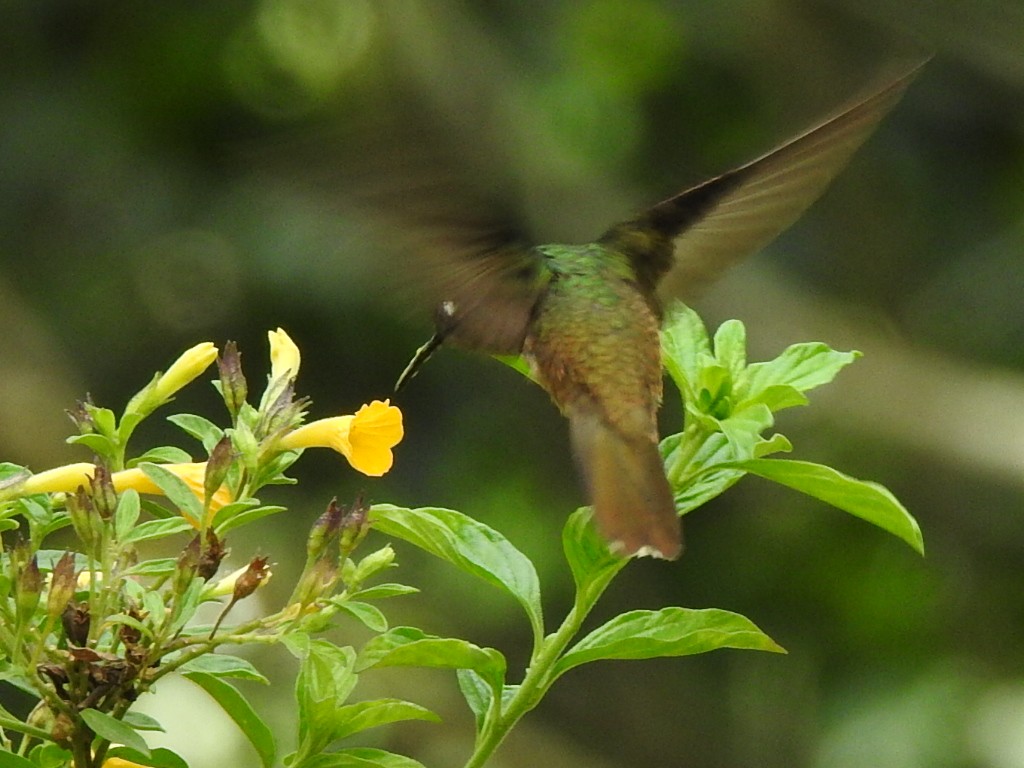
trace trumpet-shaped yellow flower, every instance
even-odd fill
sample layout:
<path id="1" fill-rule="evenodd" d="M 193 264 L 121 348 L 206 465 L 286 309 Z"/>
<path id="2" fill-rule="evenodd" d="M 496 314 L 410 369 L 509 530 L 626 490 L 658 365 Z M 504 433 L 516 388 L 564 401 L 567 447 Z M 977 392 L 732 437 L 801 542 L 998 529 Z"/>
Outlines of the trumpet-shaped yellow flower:
<path id="1" fill-rule="evenodd" d="M 212 342 L 202 342 L 185 351 L 157 380 L 153 396 L 154 402 L 164 402 L 172 395 L 202 374 L 213 361 L 217 358 L 218 350 Z"/>
<path id="2" fill-rule="evenodd" d="M 284 330 L 279 327 L 274 331 L 268 331 L 268 338 L 270 346 L 271 370 L 271 380 L 282 379 L 290 380 L 295 378 L 298 373 L 301 359 L 300 352 L 297 346 Z"/>
<path id="3" fill-rule="evenodd" d="M 362 406 L 356 414 L 322 419 L 302 426 L 284 436 L 278 445 L 287 450 L 298 450 L 311 447 L 327 447 L 341 453 L 355 469 L 369 476 L 381 476 L 391 468 L 393 461 L 392 448 L 399 443 L 404 435 L 401 411 L 387 400 L 375 402 Z"/>
<path id="4" fill-rule="evenodd" d="M 21 494 L 48 493 L 62 492 L 74 493 L 80 485 L 88 485 L 95 469 L 92 463 L 77 463 L 59 467 L 36 474 L 27 478 L 20 490 Z M 160 495 L 163 491 L 139 467 L 112 473 L 111 477 L 115 490 L 121 492 L 130 488 L 142 493 Z M 206 462 L 161 465 L 167 470 L 179 477 L 201 501 L 205 497 L 204 484 Z M 222 485 L 214 494 L 210 502 L 209 513 L 213 514 L 222 507 L 232 502 L 233 498 L 228 488 Z"/>

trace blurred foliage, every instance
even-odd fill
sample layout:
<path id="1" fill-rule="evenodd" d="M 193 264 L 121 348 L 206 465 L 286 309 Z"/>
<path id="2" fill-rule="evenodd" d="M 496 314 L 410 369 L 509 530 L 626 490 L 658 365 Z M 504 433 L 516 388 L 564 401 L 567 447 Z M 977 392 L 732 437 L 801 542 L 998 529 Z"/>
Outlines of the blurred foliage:
<path id="1" fill-rule="evenodd" d="M 923 564 L 899 543 L 751 480 L 688 520 L 688 553 L 675 565 L 644 563 L 624 574 L 606 599 L 613 604 L 719 606 L 747 614 L 791 651 L 786 658 L 726 653 L 635 668 L 611 663 L 569 674 L 536 720 L 511 739 L 501 765 L 518 765 L 516 743 L 547 745 L 557 765 L 976 766 L 1010 768 L 1024 764 L 1024 601 L 1020 596 L 1024 430 L 1024 290 L 1023 6 L 1014 1 L 809 0 L 485 2 L 223 0 L 217 3 L 142 4 L 113 0 L 11 0 L 0 25 L 0 295 L 0 454 L 36 469 L 86 458 L 79 450 L 50 448 L 67 430 L 57 415 L 92 385 L 99 401 L 122 401 L 138 382 L 126 376 L 200 338 L 236 339 L 243 348 L 258 348 L 265 328 L 284 325 L 309 354 L 304 381 L 319 409 L 342 411 L 385 394 L 428 328 L 430 314 L 393 280 L 396 270 L 346 197 L 347 181 L 370 153 L 406 162 L 436 148 L 409 135 L 438 136 L 473 167 L 484 190 L 512 190 L 529 225 L 545 240 L 587 238 L 624 213 L 767 150 L 924 49 L 938 52 L 921 79 L 821 202 L 776 244 L 729 276 L 700 306 L 712 324 L 732 315 L 747 322 L 754 359 L 771 357 L 792 340 L 816 338 L 866 355 L 815 410 L 782 418 L 801 454 L 887 483 L 921 522 L 930 548 Z M 464 509 L 522 543 L 548 583 L 557 578 L 560 520 L 537 517 L 536 509 L 573 509 L 579 502 L 562 423 L 544 395 L 495 362 L 447 351 L 402 395 L 409 433 L 379 498 Z M 493 646 L 527 641 L 507 628 L 504 606 L 486 604 L 431 563 L 403 561 L 437 586 L 411 607 L 409 622 Z M 308 523 L 338 487 L 336 463 L 311 457 L 300 470 L 310 495 Z M 167 705 L 200 720 L 167 737 L 191 742 L 202 720 L 201 702 Z M 270 551 L 305 528 L 277 519 L 264 540 Z M 231 743 L 195 743 L 213 766 L 230 760 Z M 412 730 L 440 766 L 452 747 Z M 434 686 L 434 678 L 411 675 L 403 686 Z M 182 400 L 181 409 L 202 412 L 205 400 Z"/>

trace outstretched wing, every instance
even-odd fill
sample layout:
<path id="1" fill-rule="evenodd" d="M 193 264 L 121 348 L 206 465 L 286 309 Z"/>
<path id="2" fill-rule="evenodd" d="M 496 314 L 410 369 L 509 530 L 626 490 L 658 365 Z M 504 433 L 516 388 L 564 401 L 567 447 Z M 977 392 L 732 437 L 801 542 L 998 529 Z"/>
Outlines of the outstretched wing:
<path id="1" fill-rule="evenodd" d="M 652 290 L 665 276 L 664 292 L 685 297 L 699 292 L 734 264 L 768 244 L 795 221 L 816 200 L 902 96 L 921 68 L 921 64 L 877 91 L 774 150 L 749 163 L 658 203 L 638 216 L 609 230 L 602 239 L 624 249 L 631 257 L 640 280 Z"/>

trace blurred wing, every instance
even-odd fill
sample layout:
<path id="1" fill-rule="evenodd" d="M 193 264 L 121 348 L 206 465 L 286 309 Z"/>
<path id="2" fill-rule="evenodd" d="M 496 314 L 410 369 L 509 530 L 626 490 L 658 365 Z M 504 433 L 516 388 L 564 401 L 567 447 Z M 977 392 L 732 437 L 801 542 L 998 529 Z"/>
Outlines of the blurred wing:
<path id="1" fill-rule="evenodd" d="M 419 242 L 412 247 L 413 273 L 423 280 L 422 290 L 435 305 L 435 323 L 440 337 L 463 347 L 495 354 L 519 354 L 534 307 L 547 279 L 542 257 L 526 245 L 518 235 L 507 228 L 495 227 L 470 228 L 464 223 L 443 225 L 430 233 L 430 229 L 418 228 L 414 236 Z"/>
<path id="2" fill-rule="evenodd" d="M 642 281 L 652 288 L 669 272 L 664 290 L 674 295 L 691 296 L 721 276 L 726 269 L 769 243 L 791 225 L 821 194 L 897 102 L 924 65 L 920 64 L 888 85 L 771 152 L 743 166 L 683 192 L 652 207 L 632 221 L 611 229 L 604 239 L 622 240 L 621 228 L 630 226 L 647 233 L 646 247 L 656 253 L 654 258 L 645 257 L 640 249 L 632 249 L 633 263 Z M 663 247 L 650 249 L 651 238 Z"/>

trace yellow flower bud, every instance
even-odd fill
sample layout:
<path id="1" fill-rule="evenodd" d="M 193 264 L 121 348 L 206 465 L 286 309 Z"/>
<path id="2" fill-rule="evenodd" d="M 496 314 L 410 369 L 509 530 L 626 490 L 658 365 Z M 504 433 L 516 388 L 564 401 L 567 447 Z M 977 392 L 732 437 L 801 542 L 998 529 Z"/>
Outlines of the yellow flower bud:
<path id="1" fill-rule="evenodd" d="M 250 571 L 252 564 L 248 564 L 219 579 L 216 583 L 207 586 L 203 593 L 205 599 L 220 597 L 234 594 L 238 582 L 241 577 Z M 268 568 L 263 568 L 263 575 L 257 584 L 257 588 L 261 588 L 269 581 L 272 576 L 272 571 Z"/>
<path id="2" fill-rule="evenodd" d="M 96 467 L 90 463 L 76 463 L 59 467 L 29 476 L 19 490 L 21 496 L 36 493 L 72 493 L 80 486 L 88 486 Z M 113 473 L 111 477 L 114 488 L 118 493 L 131 488 L 141 493 L 152 494 L 162 494 L 160 488 L 139 467 Z M 206 462 L 161 465 L 166 469 L 178 476 L 201 501 L 205 498 L 205 487 Z M 222 484 L 211 497 L 209 511 L 211 515 L 234 500 L 230 490 Z"/>
<path id="3" fill-rule="evenodd" d="M 202 374 L 211 363 L 217 358 L 218 350 L 212 342 L 202 342 L 185 351 L 157 380 L 152 396 L 152 402 L 161 403 Z"/>
<path id="4" fill-rule="evenodd" d="M 270 346 L 271 370 L 271 380 L 281 379 L 290 380 L 297 376 L 300 365 L 300 352 L 297 346 L 283 329 L 278 328 L 274 331 L 268 331 L 268 338 Z"/>
<path id="5" fill-rule="evenodd" d="M 19 490 L 21 495 L 27 495 L 39 493 L 52 493 L 59 492 L 72 493 L 80 486 L 88 486 L 95 469 L 94 463 L 80 462 L 58 467 L 35 474 L 26 479 Z"/>
<path id="6" fill-rule="evenodd" d="M 369 476 L 381 476 L 391 468 L 393 461 L 392 448 L 399 443 L 404 435 L 401 410 L 386 401 L 375 401 L 359 409 L 355 415 L 326 418 L 302 426 L 284 436 L 278 445 L 285 450 L 299 450 L 311 447 L 323 447 L 330 448 L 344 455 L 353 468 Z"/>

